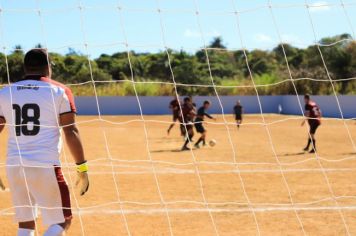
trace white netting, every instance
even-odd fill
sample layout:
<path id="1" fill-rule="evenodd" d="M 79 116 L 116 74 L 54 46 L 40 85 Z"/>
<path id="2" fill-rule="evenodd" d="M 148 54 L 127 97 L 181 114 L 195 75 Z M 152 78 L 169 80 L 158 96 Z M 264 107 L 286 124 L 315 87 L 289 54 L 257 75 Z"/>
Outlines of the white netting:
<path id="1" fill-rule="evenodd" d="M 258 235 L 274 232 L 273 227 L 278 225 L 273 219 L 274 214 L 281 218 L 288 217 L 286 225 L 279 226 L 284 232 L 288 232 L 290 223 L 294 228 L 291 234 L 324 234 L 313 227 L 319 221 L 311 222 L 310 218 L 318 218 L 325 226 L 329 222 L 322 219 L 335 213 L 340 223 L 335 234 L 356 234 L 355 214 L 356 208 L 355 180 L 343 195 L 338 194 L 350 181 L 344 180 L 346 172 L 350 178 L 355 177 L 356 146 L 353 135 L 354 127 L 350 125 L 353 118 L 346 118 L 335 87 L 337 83 L 356 80 L 353 78 L 333 78 L 323 56 L 322 48 L 329 48 L 355 39 L 354 23 L 352 14 L 356 8 L 356 1 L 282 1 L 256 1 L 246 8 L 240 7 L 241 1 L 229 0 L 219 3 L 223 7 L 214 9 L 205 6 L 206 1 L 184 0 L 170 9 L 170 0 L 156 0 L 149 3 L 122 1 L 114 2 L 83 1 L 64 3 L 36 0 L 21 7 L 3 3 L 0 7 L 0 28 L 1 46 L 5 59 L 7 79 L 10 85 L 10 71 L 8 59 L 12 44 L 23 43 L 26 47 L 14 50 L 26 51 L 31 48 L 23 37 L 17 42 L 9 41 L 11 32 L 8 27 L 21 26 L 7 23 L 16 16 L 31 14 L 30 21 L 38 34 L 35 39 L 51 52 L 62 52 L 68 48 L 79 48 L 86 57 L 90 76 L 87 81 L 66 84 L 71 87 L 92 85 L 97 116 L 79 119 L 77 124 L 82 131 L 84 146 L 87 139 L 99 148 L 88 147 L 86 154 L 90 168 L 91 186 L 87 196 L 80 198 L 75 193 L 74 180 L 75 170 L 70 156 L 64 147 L 62 158 L 63 166 L 72 194 L 72 209 L 77 223 L 70 229 L 79 234 L 88 235 L 103 232 L 110 234 L 139 234 L 152 233 L 175 235 L 190 230 L 187 234 L 237 235 L 233 228 L 235 217 L 245 217 L 251 220 L 236 225 L 248 228 L 247 233 Z M 274 87 L 291 83 L 294 95 L 299 96 L 297 82 L 310 81 L 330 84 L 340 118 L 324 119 L 328 122 L 341 122 L 339 129 L 343 131 L 353 153 L 330 155 L 317 154 L 299 159 L 284 158 L 290 154 L 281 154 L 278 146 L 286 140 L 295 136 L 285 131 L 285 139 L 274 138 L 276 134 L 275 126 L 294 123 L 306 117 L 280 116 L 272 118 L 264 112 L 260 92 L 264 87 Z M 144 106 L 137 85 L 163 84 L 172 86 L 175 95 L 184 96 L 178 92 L 180 88 L 210 88 L 221 112 L 217 122 L 206 121 L 209 127 L 225 135 L 224 145 L 214 155 L 192 149 L 186 154 L 164 150 L 162 155 L 155 155 L 162 151 L 157 146 L 181 145 L 180 140 L 153 137 L 152 133 L 165 131 L 165 126 L 172 123 L 166 119 L 146 116 Z M 288 75 L 287 79 L 267 84 L 257 84 L 248 55 L 248 40 L 243 33 L 249 25 L 256 26 L 255 22 L 242 22 L 241 17 L 263 12 L 271 23 L 270 28 L 276 36 L 275 44 L 280 44 Z M 291 41 L 283 34 L 276 11 L 291 12 L 304 11 L 303 19 L 307 22 L 308 29 L 312 34 L 313 45 L 317 48 L 327 79 L 311 78 L 295 78 L 284 46 Z M 249 145 L 253 156 L 259 148 L 244 142 L 235 129 L 235 124 L 219 94 L 222 89 L 246 89 L 254 92 L 259 114 L 242 124 L 243 129 L 258 128 L 264 131 L 259 134 L 265 139 L 271 155 L 265 155 L 266 147 L 260 150 L 261 159 L 250 157 L 248 152 L 239 150 Z M 96 87 L 105 84 L 124 84 L 131 83 L 140 115 L 126 119 L 108 117 L 103 114 Z M 250 84 L 223 85 L 216 83 L 209 52 L 214 51 L 229 52 L 241 50 Z M 209 79 L 208 83 L 185 83 L 176 80 L 171 48 L 203 52 Z M 135 51 L 160 50 L 165 54 L 171 81 L 137 81 L 134 70 Z M 101 50 L 112 52 L 126 52 L 130 77 L 122 80 L 96 80 L 92 64 L 93 54 Z M 344 26 L 352 37 L 329 43 L 319 42 L 318 27 L 313 16 L 316 9 L 340 9 L 339 17 L 344 19 Z M 215 48 L 207 45 L 212 33 L 205 31 L 207 17 L 228 19 L 229 30 L 233 32 L 233 46 L 225 48 Z M 187 13 L 196 31 L 189 30 L 187 34 L 199 40 L 199 47 L 190 48 L 182 45 L 172 45 L 172 31 L 166 29 L 175 25 L 173 20 L 180 21 Z M 308 198 L 300 196 L 304 185 L 309 191 L 308 180 L 297 183 L 302 174 L 319 176 L 321 185 L 325 187 L 320 196 Z M 151 178 L 158 198 L 135 195 L 130 196 L 130 185 L 136 186 L 138 179 L 130 182 L 130 178 L 143 178 L 139 181 Z M 153 21 L 157 29 L 156 35 L 147 35 L 147 40 L 140 33 L 133 41 L 136 23 L 141 23 L 140 29 L 145 28 L 146 20 L 149 28 Z M 269 176 L 272 183 L 268 188 L 275 191 L 274 201 L 269 201 L 258 199 L 258 191 L 269 185 Z M 176 199 L 180 195 L 179 178 L 184 178 L 186 188 L 196 187 L 188 198 Z M 14 214 L 14 207 L 7 203 L 0 205 L 0 219 L 5 219 Z M 241 190 L 235 200 L 224 196 L 224 190 L 230 194 L 235 185 Z M 140 231 L 141 222 L 134 217 L 147 217 L 146 222 L 155 222 Z M 105 231 L 113 224 L 122 225 L 119 232 Z M 141 126 L 141 133 L 137 132 L 130 138 L 130 130 L 119 131 L 123 129 L 134 129 Z M 79 22 L 72 22 L 76 27 L 66 24 L 66 14 Z M 301 100 L 296 98 L 301 115 L 305 113 Z M 2 156 L 0 166 L 2 178 L 6 166 Z M 228 176 L 231 185 L 225 185 L 220 176 Z M 299 47 L 306 47 L 311 43 L 296 40 Z M 278 191 L 286 192 L 286 199 L 280 200 Z M 63 38 L 52 36 L 57 28 Z M 100 36 L 101 31 L 111 33 L 110 37 Z M 0 194 L 9 199 L 9 191 Z M 181 215 L 194 217 L 184 221 Z M 116 16 L 106 18 L 102 17 L 108 13 Z M 144 18 L 136 20 L 130 14 Z M 142 183 L 143 193 L 148 192 Z M 196 226 L 194 220 L 203 222 Z M 212 197 L 211 191 L 220 196 Z M 297 158 L 299 153 L 289 155 Z M 255 182 L 255 177 L 263 182 Z M 115 131 L 121 135 L 113 136 Z M 176 183 L 179 190 L 174 191 Z M 263 39 L 271 43 L 268 37 Z M 16 139 L 19 150 L 21 146 Z M 161 221 L 155 218 L 161 216 Z"/>

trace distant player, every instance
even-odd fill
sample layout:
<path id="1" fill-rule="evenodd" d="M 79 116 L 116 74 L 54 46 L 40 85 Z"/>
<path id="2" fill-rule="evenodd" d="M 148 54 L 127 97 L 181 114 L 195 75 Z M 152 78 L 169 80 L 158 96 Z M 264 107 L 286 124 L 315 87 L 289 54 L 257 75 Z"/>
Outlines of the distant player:
<path id="1" fill-rule="evenodd" d="M 244 110 L 242 105 L 241 104 L 240 100 L 239 99 L 234 107 L 234 113 L 237 126 L 238 130 L 239 129 L 241 124 L 243 120 L 243 116 Z"/>
<path id="2" fill-rule="evenodd" d="M 0 133 L 3 129 L 6 122 L 9 126 L 9 134 L 7 152 L 7 175 L 13 204 L 15 208 L 15 219 L 18 223 L 18 236 L 33 236 L 35 232 L 35 221 L 37 217 L 35 209 L 36 204 L 41 207 L 42 221 L 48 227 L 44 235 L 49 236 L 63 235 L 65 230 L 69 227 L 72 217 L 69 189 L 62 173 L 59 157 L 61 150 L 61 127 L 72 155 L 77 165 L 78 179 L 77 183 L 81 183 L 81 195 L 85 194 L 89 186 L 89 181 L 87 173 L 87 166 L 79 133 L 75 123 L 76 108 L 74 102 L 73 96 L 70 89 L 59 83 L 51 80 L 51 70 L 46 51 L 42 49 L 33 49 L 26 53 L 24 60 L 25 77 L 17 82 L 4 88 L 0 92 Z"/>
<path id="3" fill-rule="evenodd" d="M 183 105 L 182 108 L 182 112 L 183 116 L 180 116 L 181 128 L 181 129 L 184 133 L 185 137 L 185 141 L 183 146 L 181 150 L 183 151 L 188 150 L 190 150 L 187 145 L 191 142 L 194 135 L 193 123 L 195 115 L 196 115 L 195 109 L 189 97 L 185 97 Z"/>
<path id="4" fill-rule="evenodd" d="M 301 125 L 304 126 L 305 122 L 307 120 L 310 127 L 309 134 L 310 132 L 310 136 L 308 137 L 308 141 L 307 145 L 304 149 L 304 151 L 309 151 L 310 144 L 312 144 L 312 148 L 309 153 L 315 153 L 316 151 L 316 145 L 315 134 L 318 127 L 320 126 L 321 122 L 321 111 L 316 103 L 310 99 L 310 94 L 309 96 L 308 94 L 304 96 L 305 106 L 305 115 L 306 119 L 305 121 L 304 119 Z"/>
<path id="5" fill-rule="evenodd" d="M 198 109 L 195 121 L 195 127 L 197 132 L 201 134 L 201 136 L 194 146 L 197 148 L 200 148 L 200 143 L 202 142 L 204 147 L 206 144 L 206 134 L 207 132 L 203 124 L 205 116 L 209 118 L 210 119 L 214 119 L 211 115 L 207 113 L 207 111 L 211 105 L 210 101 L 204 101 L 203 106 Z"/>
<path id="6" fill-rule="evenodd" d="M 171 130 L 172 129 L 179 118 L 180 112 L 180 104 L 178 96 L 176 96 L 170 103 L 169 108 L 171 109 L 173 117 L 173 121 L 169 127 L 167 131 L 168 136 L 169 135 Z M 181 134 L 182 135 L 183 135 L 182 131 Z"/>

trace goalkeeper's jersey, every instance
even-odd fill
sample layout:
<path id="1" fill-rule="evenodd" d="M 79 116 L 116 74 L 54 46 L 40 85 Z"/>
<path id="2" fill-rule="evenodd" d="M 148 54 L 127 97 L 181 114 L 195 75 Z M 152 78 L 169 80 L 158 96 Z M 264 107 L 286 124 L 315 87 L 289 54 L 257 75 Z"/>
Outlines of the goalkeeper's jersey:
<path id="1" fill-rule="evenodd" d="M 4 118 L 8 126 L 9 134 L 7 152 L 7 165 L 17 165 L 21 164 L 32 166 L 51 166 L 60 164 L 59 158 L 62 145 L 59 124 L 59 115 L 65 113 L 76 112 L 73 96 L 70 89 L 61 84 L 46 77 L 36 76 L 27 76 L 22 80 L 5 87 L 0 92 L 0 116 Z"/>

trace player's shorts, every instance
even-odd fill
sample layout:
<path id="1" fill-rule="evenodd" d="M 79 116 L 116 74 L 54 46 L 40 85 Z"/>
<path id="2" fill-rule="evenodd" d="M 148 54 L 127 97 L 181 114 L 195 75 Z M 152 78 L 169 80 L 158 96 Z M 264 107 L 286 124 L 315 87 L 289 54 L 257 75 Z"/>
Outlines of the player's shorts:
<path id="1" fill-rule="evenodd" d="M 10 190 L 12 197 L 13 204 L 15 208 L 15 222 L 23 222 L 32 221 L 37 218 L 37 208 L 41 211 L 43 224 L 48 225 L 63 223 L 72 218 L 69 190 L 60 167 L 55 166 L 46 168 L 36 167 L 19 167 L 9 166 L 7 169 L 7 174 Z"/>
<path id="2" fill-rule="evenodd" d="M 173 113 L 173 122 L 176 122 L 179 118 L 179 114 L 177 113 Z"/>
<path id="3" fill-rule="evenodd" d="M 315 134 L 317 129 L 320 125 L 320 122 L 316 120 L 309 120 L 308 122 L 310 127 L 310 131 L 309 129 L 310 134 Z"/>
<path id="4" fill-rule="evenodd" d="M 195 123 L 195 127 L 197 132 L 200 133 L 204 133 L 206 131 L 203 125 L 202 121 L 195 121 L 198 123 Z"/>
<path id="5" fill-rule="evenodd" d="M 187 131 L 189 132 L 193 131 L 193 123 L 189 122 L 185 124 L 181 124 L 180 126 L 182 134 L 185 135 Z"/>
<path id="6" fill-rule="evenodd" d="M 240 120 L 241 122 L 242 118 L 242 115 L 235 115 L 235 119 L 236 121 Z"/>

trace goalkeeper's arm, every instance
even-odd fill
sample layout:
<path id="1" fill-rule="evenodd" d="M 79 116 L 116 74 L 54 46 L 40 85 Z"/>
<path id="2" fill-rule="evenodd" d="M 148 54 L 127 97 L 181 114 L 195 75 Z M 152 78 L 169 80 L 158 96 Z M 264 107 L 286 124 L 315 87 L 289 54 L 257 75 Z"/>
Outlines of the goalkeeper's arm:
<path id="1" fill-rule="evenodd" d="M 2 132 L 5 126 L 6 122 L 5 118 L 4 117 L 0 117 L 0 133 Z M 1 176 L 0 178 L 0 189 L 5 190 L 5 186 L 2 181 Z"/>
<path id="2" fill-rule="evenodd" d="M 75 113 L 67 113 L 60 115 L 60 124 L 63 130 L 67 144 L 74 159 L 77 165 L 77 169 L 78 177 L 75 185 L 81 184 L 80 189 L 80 194 L 83 195 L 86 193 L 89 187 L 89 179 L 87 173 L 88 169 L 80 136 L 79 131 L 75 123 Z"/>

